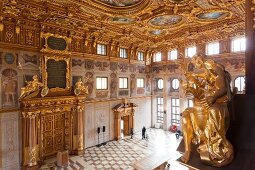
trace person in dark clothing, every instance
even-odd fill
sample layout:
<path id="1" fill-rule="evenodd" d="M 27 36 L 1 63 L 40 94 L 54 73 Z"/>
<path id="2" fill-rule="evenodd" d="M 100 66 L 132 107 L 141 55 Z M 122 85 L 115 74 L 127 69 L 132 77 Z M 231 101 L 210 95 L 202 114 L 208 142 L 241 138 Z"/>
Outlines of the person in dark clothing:
<path id="1" fill-rule="evenodd" d="M 131 139 L 133 139 L 133 128 L 131 128 L 130 135 L 131 135 Z"/>
<path id="2" fill-rule="evenodd" d="M 142 139 L 145 139 L 146 130 L 145 126 L 143 126 L 142 131 Z"/>

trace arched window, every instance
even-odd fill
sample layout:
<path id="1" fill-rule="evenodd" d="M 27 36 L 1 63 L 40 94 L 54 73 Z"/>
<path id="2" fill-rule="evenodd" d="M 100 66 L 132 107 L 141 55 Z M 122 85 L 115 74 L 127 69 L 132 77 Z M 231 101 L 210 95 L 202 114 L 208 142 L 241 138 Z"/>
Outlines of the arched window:
<path id="1" fill-rule="evenodd" d="M 245 87 L 245 77 L 244 76 L 240 76 L 236 78 L 234 84 L 235 88 L 236 86 L 238 90 L 238 92 L 243 92 L 243 91 Z"/>
<path id="2" fill-rule="evenodd" d="M 172 88 L 175 90 L 179 89 L 179 87 L 180 83 L 178 79 L 173 79 L 171 85 L 172 83 Z"/>
<path id="3" fill-rule="evenodd" d="M 159 90 L 163 89 L 163 79 L 158 79 L 157 84 L 158 89 L 161 89 Z"/>

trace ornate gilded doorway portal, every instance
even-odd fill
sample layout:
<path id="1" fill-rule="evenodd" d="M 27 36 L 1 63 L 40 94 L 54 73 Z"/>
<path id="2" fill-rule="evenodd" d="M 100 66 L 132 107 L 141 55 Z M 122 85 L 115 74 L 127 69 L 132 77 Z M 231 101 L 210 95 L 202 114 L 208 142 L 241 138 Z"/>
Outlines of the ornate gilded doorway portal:
<path id="1" fill-rule="evenodd" d="M 137 107 L 137 105 L 133 103 L 129 103 L 125 102 L 126 103 L 121 103 L 117 105 L 113 108 L 114 114 L 114 139 L 117 140 L 121 139 L 121 120 L 123 120 L 123 124 L 124 128 L 122 129 L 124 130 L 123 132 L 125 136 L 130 135 L 131 129 L 131 128 L 134 129 L 134 111 L 135 113 L 134 107 Z"/>

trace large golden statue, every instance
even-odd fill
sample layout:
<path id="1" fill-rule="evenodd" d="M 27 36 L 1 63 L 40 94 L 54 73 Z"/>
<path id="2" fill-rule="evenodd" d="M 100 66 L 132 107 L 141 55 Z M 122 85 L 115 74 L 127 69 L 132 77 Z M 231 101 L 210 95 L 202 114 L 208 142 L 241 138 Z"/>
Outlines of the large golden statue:
<path id="1" fill-rule="evenodd" d="M 186 82 L 183 82 L 183 86 L 186 93 L 193 94 L 194 98 L 194 107 L 185 109 L 183 113 L 181 122 L 183 131 L 185 150 L 181 160 L 186 163 L 190 160 L 191 142 L 198 145 L 197 151 L 199 152 L 201 160 L 205 163 L 217 167 L 221 167 L 230 163 L 233 158 L 233 148 L 230 142 L 226 138 L 226 132 L 229 126 L 230 119 L 227 104 L 231 97 L 230 84 L 230 76 L 223 66 L 211 60 L 206 60 L 201 56 L 195 56 L 191 61 L 194 65 L 195 70 L 191 72 L 185 72 Z"/>
<path id="2" fill-rule="evenodd" d="M 43 87 L 43 83 L 39 82 L 38 77 L 39 76 L 35 75 L 33 76 L 33 80 L 26 83 L 28 84 L 26 86 L 21 88 L 21 92 L 20 99 L 29 98 L 33 96 L 36 96 L 42 88 Z"/>

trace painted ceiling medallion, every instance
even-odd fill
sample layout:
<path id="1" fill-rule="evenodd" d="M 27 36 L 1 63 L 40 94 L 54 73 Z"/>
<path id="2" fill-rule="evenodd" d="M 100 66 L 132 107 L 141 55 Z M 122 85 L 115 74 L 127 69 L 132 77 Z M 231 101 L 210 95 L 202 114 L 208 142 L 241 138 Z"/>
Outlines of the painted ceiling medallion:
<path id="1" fill-rule="evenodd" d="M 196 17 L 200 20 L 205 21 L 209 21 L 222 19 L 230 15 L 228 14 L 230 13 L 223 11 L 215 11 L 211 12 L 206 12 L 197 14 Z"/>
<path id="2" fill-rule="evenodd" d="M 99 0 L 102 2 L 108 5 L 109 5 L 117 7 L 126 7 L 134 5 L 140 2 L 141 1 L 143 0 Z"/>
<path id="3" fill-rule="evenodd" d="M 161 27 L 172 26 L 179 25 L 183 19 L 183 17 L 179 15 L 161 15 L 163 16 L 158 16 L 149 20 L 149 24 L 151 24 L 153 26 Z"/>
<path id="4" fill-rule="evenodd" d="M 109 18 L 109 21 L 116 24 L 130 24 L 134 23 L 135 19 L 131 18 L 123 17 L 111 17 L 113 18 Z"/>

